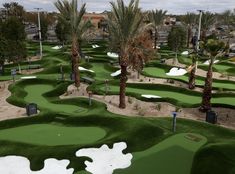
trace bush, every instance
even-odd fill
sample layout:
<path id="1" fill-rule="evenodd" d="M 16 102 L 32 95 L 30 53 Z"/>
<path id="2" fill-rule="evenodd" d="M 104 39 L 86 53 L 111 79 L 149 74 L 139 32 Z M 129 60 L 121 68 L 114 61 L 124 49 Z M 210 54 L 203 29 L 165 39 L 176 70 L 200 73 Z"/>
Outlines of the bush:
<path id="1" fill-rule="evenodd" d="M 146 109 L 142 108 L 144 109 L 140 109 L 138 112 L 138 113 L 140 116 L 144 116 L 146 113 Z"/>
<path id="2" fill-rule="evenodd" d="M 133 97 L 132 99 L 129 95 L 128 98 L 128 103 L 132 104 L 133 102 Z"/>
<path id="3" fill-rule="evenodd" d="M 156 104 L 155 108 L 159 111 L 161 110 L 161 104 L 159 103 L 160 104 Z"/>

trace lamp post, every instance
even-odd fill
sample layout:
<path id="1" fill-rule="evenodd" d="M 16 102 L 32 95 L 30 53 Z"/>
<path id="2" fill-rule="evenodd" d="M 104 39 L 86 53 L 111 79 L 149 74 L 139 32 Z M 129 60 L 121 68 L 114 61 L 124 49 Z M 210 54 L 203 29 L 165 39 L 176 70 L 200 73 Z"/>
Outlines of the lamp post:
<path id="1" fill-rule="evenodd" d="M 199 44 L 200 40 L 201 26 L 201 22 L 203 10 L 198 10 L 199 12 L 199 23 L 198 27 L 197 42 L 196 47 L 197 55 L 198 55 L 199 50 L 199 46 L 200 42 Z M 198 61 L 196 61 L 195 73 L 196 73 L 198 65 Z"/>
<path id="2" fill-rule="evenodd" d="M 40 10 L 43 8 L 35 8 L 38 12 L 38 31 L 39 35 L 40 49 L 40 60 L 42 57 L 42 43 L 41 32 L 41 28 L 40 15 Z"/>

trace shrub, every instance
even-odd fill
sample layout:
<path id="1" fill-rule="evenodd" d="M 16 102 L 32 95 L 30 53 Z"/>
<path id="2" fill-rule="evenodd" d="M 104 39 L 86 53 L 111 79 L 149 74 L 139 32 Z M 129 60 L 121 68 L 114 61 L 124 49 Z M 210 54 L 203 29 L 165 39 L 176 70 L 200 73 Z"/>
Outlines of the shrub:
<path id="1" fill-rule="evenodd" d="M 139 109 L 138 113 L 140 116 L 144 116 L 146 113 L 146 109 L 142 108 L 144 109 Z"/>
<path id="2" fill-rule="evenodd" d="M 129 96 L 128 97 L 128 103 L 132 104 L 133 103 L 133 99 Z"/>
<path id="3" fill-rule="evenodd" d="M 155 107 L 159 112 L 161 109 L 161 104 L 160 103 L 155 105 L 157 106 Z"/>

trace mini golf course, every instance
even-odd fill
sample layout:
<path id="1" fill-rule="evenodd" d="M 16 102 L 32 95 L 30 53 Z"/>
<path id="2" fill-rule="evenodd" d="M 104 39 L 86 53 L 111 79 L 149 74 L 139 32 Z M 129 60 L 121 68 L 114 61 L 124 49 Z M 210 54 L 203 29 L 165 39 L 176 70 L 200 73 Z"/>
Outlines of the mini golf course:
<path id="1" fill-rule="evenodd" d="M 29 85 L 24 88 L 24 89 L 27 93 L 26 97 L 23 99 L 27 102 L 30 103 L 37 103 L 41 108 L 45 108 L 56 112 L 75 113 L 85 113 L 87 110 L 84 108 L 74 105 L 56 104 L 49 102 L 45 97 L 44 99 L 43 94 L 52 90 L 53 90 L 54 87 L 52 85 L 40 84 L 36 84 L 32 85 Z"/>
<path id="2" fill-rule="evenodd" d="M 107 143 L 109 147 L 118 142 L 126 142 L 127 146 L 123 154 L 130 153 L 134 156 L 129 168 L 114 170 L 114 174 L 153 174 L 157 173 L 162 174 L 232 174 L 235 170 L 235 131 L 206 123 L 182 119 L 177 119 L 177 131 L 172 133 L 172 118 L 163 118 L 129 117 L 108 112 L 105 104 L 93 100 L 90 107 L 87 98 L 80 98 L 60 99 L 59 96 L 65 93 L 69 85 L 73 83 L 68 77 L 71 70 L 69 51 L 69 47 L 59 50 L 52 50 L 53 44 L 45 43 L 43 49 L 45 54 L 42 60 L 31 62 L 32 65 L 40 64 L 43 70 L 32 75 L 37 79 L 17 80 L 24 75 L 16 75 L 17 82 L 8 87 L 12 94 L 7 100 L 11 104 L 22 107 L 31 102 L 36 103 L 41 112 L 36 116 L 0 121 L 0 157 L 12 155 L 21 156 L 29 159 L 31 169 L 35 171 L 43 169 L 45 160 L 51 158 L 59 160 L 66 159 L 70 161 L 68 168 L 74 168 L 74 174 L 88 174 L 84 161 L 92 159 L 88 157 L 76 157 L 75 153 L 80 149 L 87 148 L 98 148 Z M 109 79 L 109 94 L 118 94 L 119 89 L 117 77 L 109 75 L 119 69 L 109 63 L 116 60 L 107 56 L 107 44 L 103 41 L 83 45 L 82 49 L 86 55 L 92 57 L 89 62 L 81 61 L 80 65 L 95 72 L 81 71 L 81 76 L 95 79 L 95 82 L 88 87 L 94 93 L 105 94 L 104 81 Z M 198 106 L 201 101 L 201 93 L 187 90 L 178 87 L 156 84 L 127 84 L 127 95 L 146 101 L 165 101 L 181 107 L 191 107 Z M 221 106 L 229 108 L 235 108 L 235 83 L 231 81 L 214 80 L 213 89 L 224 88 L 224 92 L 213 94 L 212 103 L 216 106 Z M 159 66 L 154 61 L 144 68 L 143 75 L 167 79 L 171 78 L 187 83 L 187 75 L 179 77 L 170 77 L 165 74 L 172 67 L 168 66 Z M 10 70 L 18 65 L 10 64 L 6 66 L 6 75 L 0 77 L 0 81 L 11 80 Z M 36 43 L 28 43 L 29 54 L 33 54 L 37 48 Z M 60 65 L 63 65 L 66 81 L 60 81 Z M 141 94 L 162 96 L 158 99 L 144 99 Z M 168 49 L 159 51 L 166 57 L 173 53 Z M 204 77 L 197 78 L 197 84 L 202 87 L 204 83 Z M 225 64 L 218 64 L 217 70 L 224 68 L 229 71 L 230 67 L 220 67 Z M 92 48 L 92 44 L 98 44 L 99 48 Z M 23 62 L 22 66 L 27 68 L 28 62 Z"/>
<path id="3" fill-rule="evenodd" d="M 48 124 L 32 124 L 34 125 L 22 126 L 8 129 L 0 131 L 0 140 L 25 143 L 30 144 L 44 145 L 51 146 L 65 145 L 84 144 L 88 144 L 97 141 L 105 136 L 106 132 L 102 129 L 97 127 L 68 127 L 60 125 Z M 86 132 L 86 134 L 83 133 Z"/>
<path id="4" fill-rule="evenodd" d="M 175 173 L 186 174 L 190 173 L 191 167 L 193 160 L 194 155 L 197 150 L 207 142 L 206 138 L 196 134 L 184 133 L 175 135 L 144 151 L 135 153 L 132 155 L 134 156 L 133 163 L 128 169 L 118 172 L 114 173 L 127 174 L 132 173 L 141 174 L 146 171 L 150 171 L 147 173 L 152 174 L 157 173 L 161 174 L 170 173 Z M 164 163 L 165 165 L 161 165 Z"/>

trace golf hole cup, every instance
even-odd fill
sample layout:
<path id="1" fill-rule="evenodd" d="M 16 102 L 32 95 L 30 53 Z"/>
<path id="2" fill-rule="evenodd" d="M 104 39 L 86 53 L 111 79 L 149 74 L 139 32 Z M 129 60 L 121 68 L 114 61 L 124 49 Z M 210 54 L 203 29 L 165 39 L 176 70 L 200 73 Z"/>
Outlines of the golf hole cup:
<path id="1" fill-rule="evenodd" d="M 172 131 L 175 132 L 176 130 L 176 120 L 177 112 L 172 112 L 173 120 Z"/>

